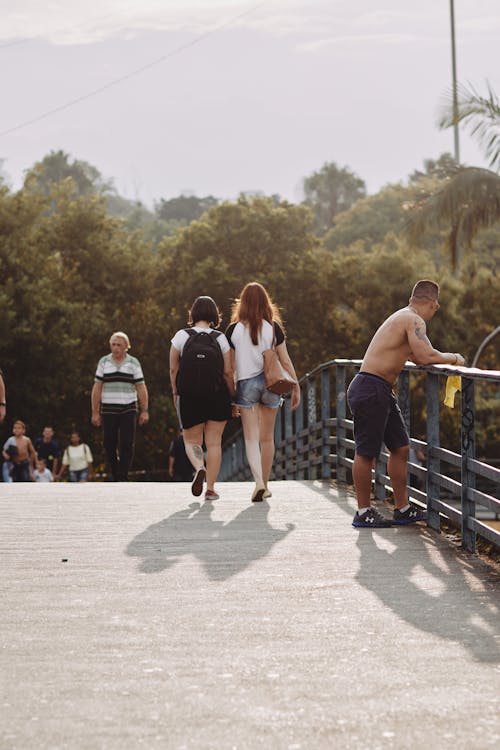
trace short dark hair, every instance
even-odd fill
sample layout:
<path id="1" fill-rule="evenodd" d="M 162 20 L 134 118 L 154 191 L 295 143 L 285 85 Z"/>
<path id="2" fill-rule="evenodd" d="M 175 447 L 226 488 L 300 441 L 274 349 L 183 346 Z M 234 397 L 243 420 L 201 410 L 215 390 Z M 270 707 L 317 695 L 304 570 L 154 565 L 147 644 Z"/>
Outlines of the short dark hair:
<path id="1" fill-rule="evenodd" d="M 193 325 L 198 321 L 205 320 L 214 328 L 218 328 L 222 320 L 222 316 L 214 300 L 208 296 L 200 296 L 194 302 L 189 312 L 188 325 Z"/>
<path id="2" fill-rule="evenodd" d="M 429 298 L 437 301 L 439 294 L 439 286 L 436 282 L 429 280 L 419 280 L 414 286 L 411 294 L 411 298 Z"/>

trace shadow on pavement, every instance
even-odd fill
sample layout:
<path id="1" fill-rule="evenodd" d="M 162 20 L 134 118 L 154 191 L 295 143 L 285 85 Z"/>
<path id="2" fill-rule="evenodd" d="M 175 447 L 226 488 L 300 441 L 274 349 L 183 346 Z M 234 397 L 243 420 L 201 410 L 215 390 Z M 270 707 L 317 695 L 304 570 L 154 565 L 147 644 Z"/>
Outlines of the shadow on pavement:
<path id="1" fill-rule="evenodd" d="M 500 581 L 498 575 L 473 557 L 452 547 L 444 540 L 423 525 L 377 529 L 355 529 L 350 525 L 354 506 L 346 502 L 354 497 L 343 488 L 337 486 L 335 495 L 330 484 L 326 483 L 321 487 L 313 488 L 347 514 L 345 532 L 353 535 L 353 542 L 358 548 L 360 565 L 355 579 L 402 619 L 421 631 L 433 634 L 450 641 L 460 643 L 480 662 L 500 663 Z M 397 639 L 397 634 L 391 632 L 390 637 Z"/>
<path id="2" fill-rule="evenodd" d="M 245 509 L 229 522 L 217 521 L 212 518 L 214 504 L 210 502 L 193 502 L 188 507 L 149 527 L 134 538 L 126 548 L 126 553 L 141 560 L 139 570 L 145 573 L 158 573 L 172 567 L 184 556 L 194 556 L 201 562 L 209 578 L 222 581 L 242 571 L 253 562 L 266 556 L 274 545 L 286 537 L 294 528 L 294 524 L 287 524 L 285 530 L 273 528 L 268 521 L 270 507 L 267 502 L 253 504 Z"/>
<path id="3" fill-rule="evenodd" d="M 420 630 L 463 645 L 479 662 L 500 662 L 499 591 L 498 583 L 490 579 L 487 571 L 480 577 L 475 566 L 451 549 L 444 552 L 439 542 L 428 529 L 403 529 L 385 529 L 384 537 L 390 541 L 388 548 L 378 544 L 374 532 L 358 533 L 356 543 L 360 553 L 360 567 L 356 577 L 359 583 L 372 592 L 399 616 Z"/>

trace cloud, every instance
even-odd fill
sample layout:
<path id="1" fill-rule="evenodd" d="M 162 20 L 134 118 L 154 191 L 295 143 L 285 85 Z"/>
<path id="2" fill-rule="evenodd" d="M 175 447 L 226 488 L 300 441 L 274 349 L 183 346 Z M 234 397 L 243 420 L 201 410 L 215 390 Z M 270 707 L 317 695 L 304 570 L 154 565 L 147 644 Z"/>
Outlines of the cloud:
<path id="1" fill-rule="evenodd" d="M 243 0 L 176 0 L 170 0 L 167 6 L 158 0 L 131 0 L 127 3 L 121 3 L 110 0 L 73 0 L 69 2 L 53 2 L 44 7 L 38 0 L 17 0 L 12 10 L 4 13 L 0 30 L 0 46 L 6 46 L 9 42 L 38 38 L 57 44 L 81 44 L 98 42 L 108 38 L 127 35 L 132 31 L 186 31 L 198 33 L 208 30 L 211 26 L 231 21 L 247 11 L 257 13 L 266 3 Z"/>
<path id="2" fill-rule="evenodd" d="M 173 31 L 201 35 L 217 27 L 245 28 L 260 33 L 277 37 L 295 37 L 298 51 L 312 54 L 333 45 L 382 43 L 390 45 L 442 42 L 449 32 L 449 20 L 447 7 L 436 13 L 435 0 L 421 0 L 418 6 L 401 5 L 400 0 L 384 0 L 380 8 L 374 8 L 371 0 L 266 0 L 141 0 L 52 0 L 46 5 L 37 0 L 16 0 L 3 14 L 0 30 L 0 49 L 34 39 L 42 39 L 56 45 L 90 44 L 118 38 L 129 39 L 143 32 Z M 500 29 L 500 16 L 495 11 L 496 0 L 484 0 L 491 10 L 485 7 L 481 16 L 466 5 L 457 18 L 457 35 L 480 33 L 496 34 Z"/>
<path id="3" fill-rule="evenodd" d="M 316 52 L 324 48 L 339 45 L 353 45 L 360 44 L 365 45 L 369 43 L 398 46 L 412 44 L 447 43 L 447 38 L 434 36 L 424 36 L 406 33 L 380 33 L 378 34 L 348 34 L 328 37 L 300 43 L 296 46 L 298 50 L 304 52 Z"/>
<path id="4" fill-rule="evenodd" d="M 29 39 L 43 39 L 57 45 L 94 43 L 110 38 L 124 37 L 144 31 L 180 31 L 197 34 L 203 33 L 215 26 L 227 23 L 233 26 L 276 36 L 296 36 L 302 39 L 309 36 L 326 36 L 340 33 L 347 34 L 361 28 L 386 29 L 397 22 L 400 15 L 388 12 L 359 13 L 358 5 L 338 0 L 334 3 L 323 0 L 235 0 L 168 0 L 130 0 L 124 3 L 117 0 L 68 0 L 64 2 L 51 2 L 45 7 L 37 0 L 17 0 L 10 11 L 5 12 L 0 29 L 0 44 Z"/>

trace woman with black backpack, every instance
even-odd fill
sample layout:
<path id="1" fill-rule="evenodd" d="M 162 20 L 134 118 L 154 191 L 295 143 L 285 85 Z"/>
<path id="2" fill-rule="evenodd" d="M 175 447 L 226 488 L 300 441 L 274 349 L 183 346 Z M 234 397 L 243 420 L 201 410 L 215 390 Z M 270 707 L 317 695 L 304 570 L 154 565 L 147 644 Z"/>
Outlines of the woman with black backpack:
<path id="1" fill-rule="evenodd" d="M 216 330 L 221 322 L 221 314 L 214 300 L 207 296 L 200 296 L 194 302 L 189 313 L 188 328 L 178 330 L 171 340 L 170 357 L 170 376 L 175 407 L 183 430 L 186 453 L 195 471 L 191 489 L 194 496 L 201 495 L 206 478 L 205 501 L 219 499 L 214 486 L 220 468 L 222 452 L 221 447 L 222 435 L 227 421 L 231 416 L 231 396 L 234 392 L 229 345 L 225 334 Z M 203 441 L 207 449 L 206 466 L 203 451 Z"/>

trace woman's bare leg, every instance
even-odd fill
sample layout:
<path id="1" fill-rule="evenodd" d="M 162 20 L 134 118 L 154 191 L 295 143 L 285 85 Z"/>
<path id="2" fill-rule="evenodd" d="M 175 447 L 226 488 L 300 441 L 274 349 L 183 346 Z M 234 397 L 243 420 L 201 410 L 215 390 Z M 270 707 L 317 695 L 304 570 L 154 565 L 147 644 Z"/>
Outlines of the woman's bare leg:
<path id="1" fill-rule="evenodd" d="M 204 467 L 204 456 L 202 447 L 203 441 L 203 434 L 204 424 L 200 424 L 183 430 L 184 441 L 186 453 L 195 471 Z"/>
<path id="2" fill-rule="evenodd" d="M 240 411 L 245 443 L 246 454 L 252 475 L 257 486 L 260 487 L 264 486 L 262 471 L 262 465 L 259 441 L 259 413 L 257 405 L 252 407 L 241 407 Z"/>
<path id="3" fill-rule="evenodd" d="M 259 431 L 261 458 L 262 476 L 263 481 L 267 489 L 268 483 L 274 460 L 275 447 L 274 440 L 274 435 L 275 423 L 278 409 L 260 405 L 259 408 Z"/>
<path id="4" fill-rule="evenodd" d="M 207 451 L 206 462 L 206 469 L 207 473 L 206 478 L 208 490 L 214 491 L 214 484 L 217 478 L 220 468 L 222 456 L 221 443 L 222 437 L 226 422 L 212 421 L 208 421 L 205 425 L 205 443 Z"/>

